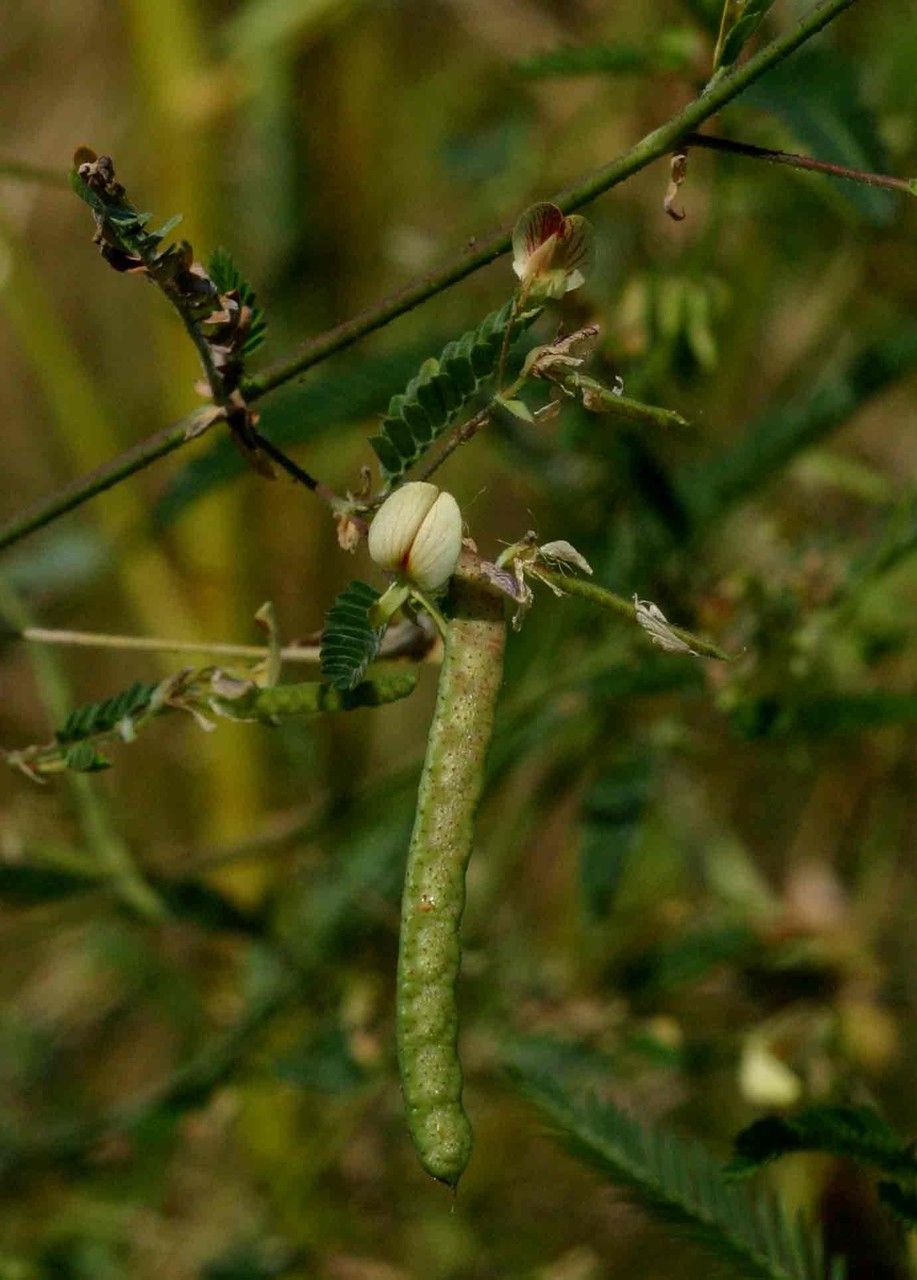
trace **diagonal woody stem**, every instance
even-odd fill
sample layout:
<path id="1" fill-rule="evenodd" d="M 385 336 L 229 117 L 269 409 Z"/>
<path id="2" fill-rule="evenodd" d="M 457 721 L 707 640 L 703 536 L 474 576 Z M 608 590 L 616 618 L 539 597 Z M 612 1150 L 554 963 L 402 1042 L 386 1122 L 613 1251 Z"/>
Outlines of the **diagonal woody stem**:
<path id="1" fill-rule="evenodd" d="M 822 0 L 799 22 L 742 64 L 719 76 L 672 118 L 606 165 L 553 196 L 552 200 L 564 213 L 574 212 L 673 150 L 679 142 L 853 5 L 856 0 Z M 511 231 L 504 230 L 478 242 L 448 264 L 310 341 L 242 384 L 242 391 L 249 404 L 308 370 L 496 260 L 511 248 Z M 0 551 L 115 484 L 181 447 L 187 440 L 200 433 L 200 415 L 190 415 L 17 516 L 0 529 Z"/>

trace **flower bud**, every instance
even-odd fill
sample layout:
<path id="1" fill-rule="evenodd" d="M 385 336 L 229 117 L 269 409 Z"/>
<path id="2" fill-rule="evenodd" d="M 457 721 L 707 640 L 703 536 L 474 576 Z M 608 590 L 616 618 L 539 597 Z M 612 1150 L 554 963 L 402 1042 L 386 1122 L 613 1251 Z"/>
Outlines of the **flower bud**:
<path id="1" fill-rule="evenodd" d="M 590 224 L 579 215 L 565 216 L 557 206 L 549 203 L 540 203 L 530 207 L 517 221 L 512 237 L 513 269 L 527 293 L 534 297 L 558 298 L 583 284 L 591 252 L 592 230 Z"/>
<path id="2" fill-rule="evenodd" d="M 435 485 L 423 482 L 412 482 L 404 485 L 388 497 L 374 517 L 368 534 L 368 546 L 371 557 L 381 568 L 403 574 L 423 590 L 435 591 L 444 586 L 455 570 L 462 544 L 462 522 L 459 507 L 452 495 L 440 491 Z"/>

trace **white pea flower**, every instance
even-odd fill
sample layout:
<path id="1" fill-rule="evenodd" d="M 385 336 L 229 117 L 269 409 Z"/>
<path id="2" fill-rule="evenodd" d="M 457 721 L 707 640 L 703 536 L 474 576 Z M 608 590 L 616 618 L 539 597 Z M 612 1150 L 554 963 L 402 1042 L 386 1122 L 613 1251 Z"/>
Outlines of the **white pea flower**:
<path id="1" fill-rule="evenodd" d="M 370 526 L 368 540 L 369 555 L 381 568 L 403 575 L 425 591 L 436 591 L 445 586 L 455 569 L 462 548 L 462 521 L 459 506 L 452 495 L 427 482 L 409 482 L 389 496 L 377 512 Z"/>

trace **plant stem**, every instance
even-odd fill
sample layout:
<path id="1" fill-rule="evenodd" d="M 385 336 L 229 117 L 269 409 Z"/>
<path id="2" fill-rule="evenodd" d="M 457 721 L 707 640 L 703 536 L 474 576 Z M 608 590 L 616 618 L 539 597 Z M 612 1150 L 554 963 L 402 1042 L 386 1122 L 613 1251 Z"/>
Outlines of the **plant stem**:
<path id="1" fill-rule="evenodd" d="M 636 621 L 637 611 L 635 603 L 607 589 L 585 579 L 546 569 L 538 566 L 537 577 L 562 593 L 577 596 L 597 606 Z M 666 623 L 667 629 L 697 655 L 729 662 L 729 655 L 717 646 L 685 629 L 670 623 Z"/>
<path id="2" fill-rule="evenodd" d="M 113 822 L 103 797 L 89 777 L 71 772 L 68 777 L 84 839 L 99 872 L 123 901 L 147 921 L 160 921 L 165 914 L 164 904 L 145 878 Z M 63 721 L 71 704 L 71 700 L 65 677 L 56 656 L 38 648 L 31 657 L 39 692 L 51 716 L 59 722 Z M 0 602 L 7 618 L 23 632 L 29 629 L 29 618 L 16 593 L 0 577 Z"/>
<path id="3" fill-rule="evenodd" d="M 167 427 L 67 485 L 49 498 L 41 500 L 12 519 L 0 532 L 0 550 L 4 549 L 103 492 L 209 430 L 223 416 L 209 406 L 187 416 L 177 423 Z"/>
<path id="4" fill-rule="evenodd" d="M 743 64 L 720 75 L 678 113 L 610 163 L 550 198 L 565 213 L 575 211 L 668 153 L 685 137 L 854 4 L 857 0 L 822 0 L 793 28 L 781 35 Z M 249 403 L 348 347 L 494 261 L 511 248 L 511 231 L 506 230 L 473 245 L 455 260 L 301 346 L 296 352 L 242 383 L 242 391 Z M 202 429 L 200 412 L 174 424 L 9 522 L 0 532 L 0 551 L 123 479 L 177 449 Z"/>
<path id="5" fill-rule="evenodd" d="M 605 166 L 549 198 L 567 215 L 634 175 L 656 159 L 668 154 L 684 135 L 700 125 L 851 6 L 856 0 L 822 0 L 793 28 L 781 35 L 742 65 L 722 76 L 715 85 L 709 85 L 676 115 Z M 511 229 L 500 232 L 481 243 L 477 241 L 457 259 L 333 329 L 305 343 L 287 359 L 279 361 L 243 385 L 248 397 L 271 390 L 386 324 L 494 261 L 511 249 Z"/>
<path id="6" fill-rule="evenodd" d="M 470 419 L 456 428 L 438 454 L 429 460 L 417 473 L 416 479 L 424 481 L 429 479 L 459 446 L 472 438 L 489 420 L 489 409 L 486 405 Z"/>
<path id="7" fill-rule="evenodd" d="M 472 439 L 490 420 L 491 409 L 489 404 L 484 406 L 468 420 L 454 428 L 450 436 L 438 454 L 427 462 L 418 472 L 417 479 L 426 480 L 437 471 L 455 450 Z M 521 375 L 510 386 L 499 394 L 504 398 L 509 399 L 515 396 L 523 385 L 525 380 Z"/>
<path id="8" fill-rule="evenodd" d="M 267 647 L 222 642 L 188 641 L 163 638 L 41 628 L 28 626 L 20 630 L 0 630 L 0 638 L 21 639 L 33 643 L 72 647 L 85 647 L 149 653 L 205 654 L 211 656 L 261 661 L 271 656 Z M 432 641 L 422 653 L 419 641 L 424 635 L 422 628 L 406 626 L 390 628 L 382 642 L 379 658 L 412 657 L 419 661 L 439 661 Z M 318 644 L 304 645 L 293 644 L 280 649 L 279 656 L 283 662 L 318 665 L 320 659 L 320 648 Z"/>
<path id="9" fill-rule="evenodd" d="M 716 136 L 693 132 L 684 135 L 679 141 L 683 147 L 694 147 L 730 153 L 798 169 L 817 172 L 869 186 L 917 195 L 917 181 L 881 174 L 873 173 L 820 160 L 800 154 L 792 153 Z"/>
<path id="10" fill-rule="evenodd" d="M 229 657 L 261 661 L 269 656 L 268 648 L 260 646 L 218 642 L 214 643 L 186 641 L 162 638 L 27 627 L 16 635 L 29 642 L 65 646 L 99 648 L 141 652 L 165 652 L 185 654 L 205 654 L 217 657 Z M 319 649 L 318 645 L 302 646 L 293 645 L 279 650 L 282 661 L 315 664 L 319 662 Z"/>

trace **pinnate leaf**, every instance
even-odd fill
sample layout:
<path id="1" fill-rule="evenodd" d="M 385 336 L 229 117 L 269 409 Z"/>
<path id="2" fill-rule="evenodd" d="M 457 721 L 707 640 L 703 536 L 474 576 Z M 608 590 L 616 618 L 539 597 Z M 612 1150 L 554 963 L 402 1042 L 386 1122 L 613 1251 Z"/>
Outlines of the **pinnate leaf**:
<path id="1" fill-rule="evenodd" d="M 541 307 L 533 307 L 514 316 L 511 302 L 486 318 L 478 328 L 447 344 L 438 358 L 426 359 L 402 393 L 392 397 L 378 433 L 370 442 L 381 464 L 384 479 L 389 485 L 398 481 L 423 455 L 429 446 L 442 435 L 486 379 L 496 372 L 508 327 L 511 342 L 531 324 L 540 312 Z"/>
<path id="2" fill-rule="evenodd" d="M 352 690 L 360 683 L 369 664 L 378 653 L 384 628 L 374 625 L 370 616 L 370 611 L 379 598 L 379 593 L 366 583 L 356 580 L 351 582 L 335 600 L 327 614 L 321 642 L 321 671 L 324 678 L 337 690 Z"/>

